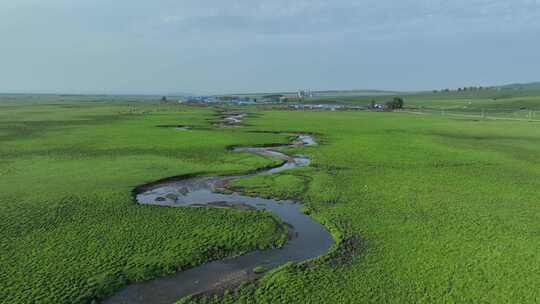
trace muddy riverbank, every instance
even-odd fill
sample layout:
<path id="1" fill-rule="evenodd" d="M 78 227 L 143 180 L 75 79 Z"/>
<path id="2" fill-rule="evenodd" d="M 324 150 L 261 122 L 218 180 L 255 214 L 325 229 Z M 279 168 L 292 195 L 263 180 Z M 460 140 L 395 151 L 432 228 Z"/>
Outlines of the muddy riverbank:
<path id="1" fill-rule="evenodd" d="M 255 210 L 266 210 L 273 213 L 289 226 L 289 241 L 281 248 L 254 251 L 244 255 L 211 262 L 168 276 L 145 282 L 129 285 L 104 302 L 109 304 L 128 303 L 157 303 L 170 304 L 185 296 L 202 293 L 215 292 L 238 285 L 243 282 L 255 279 L 263 275 L 254 270 L 257 266 L 268 270 L 278 267 L 288 262 L 300 262 L 312 259 L 326 253 L 335 243 L 325 227 L 301 211 L 302 203 L 288 200 L 278 200 L 246 196 L 236 192 L 224 194 L 217 191 L 231 180 L 262 174 L 274 174 L 282 171 L 310 165 L 310 159 L 302 155 L 289 155 L 277 150 L 284 148 L 316 145 L 315 139 L 309 134 L 298 134 L 292 143 L 280 146 L 256 147 L 238 147 L 233 150 L 239 153 L 248 153 L 277 158 L 283 160 L 282 165 L 251 174 L 234 176 L 221 176 L 187 177 L 183 179 L 172 179 L 137 187 L 136 199 L 139 204 L 180 207 L 199 207 L 232 208 Z M 228 121 L 232 121 L 237 125 L 246 114 L 234 113 Z"/>

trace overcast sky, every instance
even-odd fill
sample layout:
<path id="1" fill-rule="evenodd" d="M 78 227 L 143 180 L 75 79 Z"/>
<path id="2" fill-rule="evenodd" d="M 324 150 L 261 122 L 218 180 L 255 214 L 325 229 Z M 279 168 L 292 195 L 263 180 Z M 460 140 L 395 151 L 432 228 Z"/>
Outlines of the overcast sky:
<path id="1" fill-rule="evenodd" d="M 410 90 L 533 81 L 540 80 L 540 0 L 244 0 L 113 0 L 0 0 L 0 92 L 129 93 L 156 93 L 185 92 L 208 93 L 274 91 L 304 89 L 385 89 Z"/>

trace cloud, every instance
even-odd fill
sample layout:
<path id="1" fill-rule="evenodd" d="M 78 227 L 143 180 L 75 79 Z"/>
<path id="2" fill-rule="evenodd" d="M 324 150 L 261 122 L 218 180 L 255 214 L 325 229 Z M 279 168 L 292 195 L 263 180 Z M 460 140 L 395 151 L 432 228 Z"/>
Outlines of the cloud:
<path id="1" fill-rule="evenodd" d="M 537 77 L 540 24 L 540 0 L 255 0 L 119 0 L 115 1 L 105 0 L 0 0 L 0 34 L 4 56 L 0 57 L 0 83 L 6 91 L 29 87 L 68 90 L 105 88 L 142 89 L 178 88 L 182 90 L 259 90 L 304 87 L 428 87 L 432 84 L 446 86 L 455 83 L 462 86 L 465 77 L 484 83 L 509 79 Z M 217 71 L 238 71 L 258 77 L 234 77 Z M 405 77 L 395 72 L 396 68 L 409 75 Z"/>
<path id="2" fill-rule="evenodd" d="M 166 8 L 168 14 L 160 19 L 164 24 L 185 34 L 194 33 L 220 36 L 226 34 L 232 37 L 246 35 L 286 36 L 290 35 L 305 36 L 351 33 L 364 35 L 366 39 L 375 38 L 381 35 L 386 36 L 413 35 L 417 33 L 437 35 L 450 35 L 467 31 L 497 31 L 501 30 L 518 32 L 524 28 L 540 28 L 540 7 L 537 0 L 515 0 L 511 1 L 491 0 L 457 0 L 453 1 L 437 0 L 419 0 L 397 1 L 390 0 L 368 1 L 364 0 L 356 1 L 337 0 L 331 1 L 287 1 L 235 0 L 233 1 L 185 1 L 175 6 Z"/>

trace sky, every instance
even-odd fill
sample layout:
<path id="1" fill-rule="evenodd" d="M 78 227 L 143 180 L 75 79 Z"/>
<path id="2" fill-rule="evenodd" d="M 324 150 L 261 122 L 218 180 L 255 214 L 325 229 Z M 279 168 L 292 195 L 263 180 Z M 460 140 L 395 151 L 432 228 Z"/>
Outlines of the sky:
<path id="1" fill-rule="evenodd" d="M 199 94 L 341 89 L 372 89 L 417 90 L 476 85 L 489 85 L 540 80 L 540 0 L 257 0 L 76 0 L 0 0 L 0 92 L 46 93 L 165 94 L 184 92 Z"/>

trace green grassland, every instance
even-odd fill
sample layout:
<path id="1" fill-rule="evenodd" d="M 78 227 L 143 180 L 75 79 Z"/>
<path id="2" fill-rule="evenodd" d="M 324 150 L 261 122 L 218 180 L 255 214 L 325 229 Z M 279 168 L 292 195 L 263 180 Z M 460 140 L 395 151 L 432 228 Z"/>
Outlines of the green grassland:
<path id="1" fill-rule="evenodd" d="M 311 178 L 302 200 L 308 203 L 309 212 L 332 228 L 337 237 L 343 240 L 353 237 L 362 240 L 354 246 L 341 248 L 330 257 L 307 265 L 288 265 L 257 282 L 215 299 L 198 298 L 198 302 L 235 303 L 438 303 L 442 302 L 461 303 L 536 303 L 540 297 L 540 166 L 538 159 L 540 151 L 540 129 L 538 123 L 506 121 L 482 121 L 396 113 L 284 112 L 265 112 L 262 117 L 249 121 L 256 130 L 292 131 L 309 130 L 317 133 L 322 145 L 301 150 L 313 158 L 313 166 L 301 173 Z M 267 186 L 272 185 L 272 192 L 290 194 L 289 184 L 275 177 L 267 177 Z M 261 176 L 251 181 L 237 182 L 266 194 L 267 190 L 261 188 Z M 283 176 L 292 174 L 284 171 Z"/>
<path id="2" fill-rule="evenodd" d="M 53 104 L 28 102 L 28 105 L 0 105 L 0 303 L 84 303 L 110 293 L 128 282 L 146 279 L 225 256 L 281 244 L 285 238 L 285 230 L 271 214 L 223 210 L 167 208 L 135 205 L 130 192 L 137 185 L 174 175 L 241 172 L 276 163 L 262 157 L 241 155 L 227 151 L 226 147 L 233 144 L 260 143 L 285 140 L 272 134 L 257 135 L 221 130 L 180 131 L 173 128 L 157 128 L 162 124 L 186 124 L 208 127 L 216 112 L 209 109 L 188 109 L 155 105 L 133 107 L 114 103 L 57 103 Z"/>
<path id="3" fill-rule="evenodd" d="M 210 108 L 196 108 L 125 102 L 67 102 L 51 105 L 46 103 L 29 105 L 0 104 L 0 303 L 82 303 L 109 293 L 129 281 L 143 280 L 223 256 L 282 243 L 284 234 L 280 224 L 270 214 L 232 210 L 180 209 L 135 205 L 130 190 L 142 183 L 180 174 L 224 174 L 247 171 L 275 163 L 271 159 L 227 151 L 227 146 L 285 142 L 288 138 L 275 134 L 250 131 L 313 132 L 321 145 L 290 150 L 311 156 L 312 166 L 269 176 L 259 176 L 234 182 L 232 186 L 251 194 L 302 199 L 308 213 L 326 225 L 340 244 L 327 256 L 302 265 L 290 264 L 268 273 L 260 280 L 216 298 L 196 298 L 187 301 L 226 303 L 420 303 L 449 302 L 532 303 L 540 300 L 540 139 L 539 122 L 486 120 L 405 113 L 259 110 L 247 119 L 245 128 L 218 130 L 209 128 L 216 112 Z M 194 125 L 201 128 L 185 132 L 156 125 Z"/>

